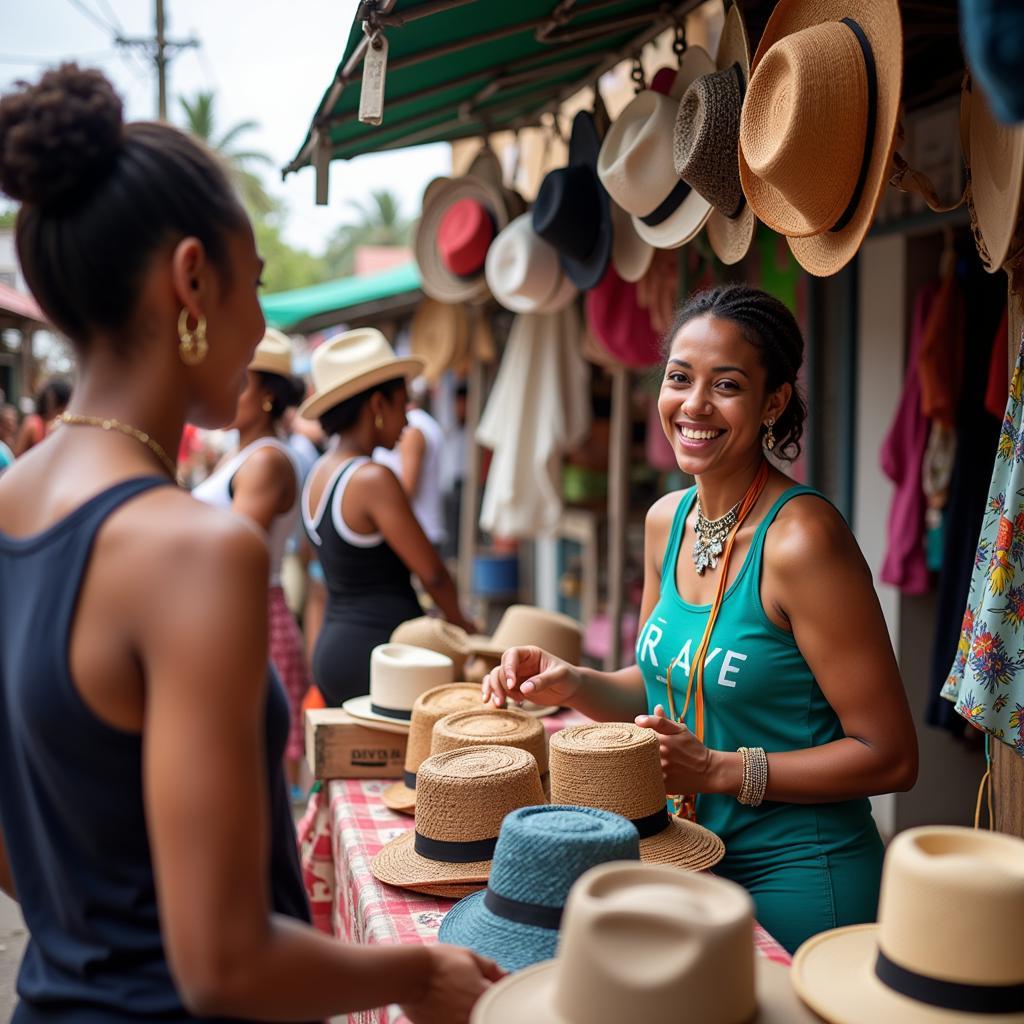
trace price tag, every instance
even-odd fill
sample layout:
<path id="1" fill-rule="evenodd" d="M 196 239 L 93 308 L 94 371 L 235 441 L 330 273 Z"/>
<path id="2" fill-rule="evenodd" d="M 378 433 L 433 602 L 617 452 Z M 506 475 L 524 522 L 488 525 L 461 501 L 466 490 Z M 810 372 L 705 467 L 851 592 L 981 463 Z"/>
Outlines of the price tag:
<path id="1" fill-rule="evenodd" d="M 388 52 L 388 42 L 383 32 L 378 32 L 369 45 L 363 62 L 360 101 L 358 118 L 361 123 L 373 125 L 381 125 L 383 119 L 384 97 Z"/>

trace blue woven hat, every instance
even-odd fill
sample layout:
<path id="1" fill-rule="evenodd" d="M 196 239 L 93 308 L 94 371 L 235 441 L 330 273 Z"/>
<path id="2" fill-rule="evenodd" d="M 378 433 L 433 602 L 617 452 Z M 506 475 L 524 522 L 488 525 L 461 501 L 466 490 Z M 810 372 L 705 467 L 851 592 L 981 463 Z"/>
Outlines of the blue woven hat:
<path id="1" fill-rule="evenodd" d="M 508 814 L 502 823 L 487 888 L 463 899 L 450 910 L 439 928 L 440 941 L 464 946 L 497 961 L 505 971 L 514 971 L 555 956 L 561 914 L 571 886 L 589 868 L 613 860 L 637 860 L 639 856 L 639 832 L 626 818 L 614 813 L 593 808 L 556 805 L 523 807 Z"/>

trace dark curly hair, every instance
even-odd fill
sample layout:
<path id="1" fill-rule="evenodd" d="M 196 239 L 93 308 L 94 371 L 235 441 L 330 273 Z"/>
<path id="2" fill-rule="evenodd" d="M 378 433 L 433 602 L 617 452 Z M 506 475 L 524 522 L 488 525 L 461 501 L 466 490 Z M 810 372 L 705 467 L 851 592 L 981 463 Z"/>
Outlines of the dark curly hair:
<path id="1" fill-rule="evenodd" d="M 224 280 L 228 280 L 227 236 L 248 222 L 220 160 L 200 144 L 167 124 L 140 122 L 124 125 L 122 101 L 101 72 L 65 64 L 44 73 L 37 84 L 17 82 L 18 89 L 0 99 L 0 190 L 21 203 L 16 226 L 16 247 L 29 287 L 54 324 L 81 348 L 92 330 L 108 331 L 123 355 L 130 341 L 122 335 L 135 308 L 141 276 L 153 254 L 162 246 L 191 235 L 199 239 Z"/>
<path id="2" fill-rule="evenodd" d="M 713 317 L 734 323 L 747 341 L 756 348 L 767 375 L 766 387 L 770 393 L 786 383 L 792 385 L 792 397 L 773 427 L 776 440 L 773 455 L 789 461 L 797 458 L 801 450 L 801 439 L 807 414 L 807 406 L 798 384 L 798 374 L 803 361 L 804 343 L 800 329 L 793 315 L 781 301 L 761 290 L 742 284 L 731 284 L 704 290 L 695 294 L 679 309 L 664 342 L 665 358 L 679 332 L 688 322 L 703 316 Z"/>
<path id="3" fill-rule="evenodd" d="M 286 376 L 266 371 L 256 371 L 256 375 L 261 385 L 269 395 L 272 405 L 269 415 L 274 422 L 281 418 L 288 409 L 298 406 L 302 401 L 306 390 L 304 381 L 300 378 L 293 376 Z"/>

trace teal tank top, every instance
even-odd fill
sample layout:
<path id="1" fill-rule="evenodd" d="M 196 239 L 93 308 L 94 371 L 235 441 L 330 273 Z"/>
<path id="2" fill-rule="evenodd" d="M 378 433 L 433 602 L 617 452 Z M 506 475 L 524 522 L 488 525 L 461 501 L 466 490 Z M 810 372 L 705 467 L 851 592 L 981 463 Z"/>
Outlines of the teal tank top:
<path id="1" fill-rule="evenodd" d="M 785 502 L 806 493 L 828 500 L 810 488 L 796 485 L 780 495 L 757 528 L 743 565 L 724 596 L 705 661 L 704 686 L 705 743 L 712 749 L 734 751 L 741 746 L 757 746 L 769 753 L 820 746 L 845 736 L 840 721 L 818 685 L 792 634 L 776 626 L 766 615 L 759 595 L 765 535 Z M 732 795 L 702 794 L 697 797 L 697 820 L 720 836 L 727 846 L 726 861 L 741 862 L 746 855 L 764 866 L 797 853 L 826 855 L 876 832 L 867 798 L 823 804 L 791 804 L 766 801 L 758 808 L 743 806 Z M 674 518 L 663 562 L 660 599 L 637 637 L 636 656 L 643 678 L 650 712 L 659 703 L 668 711 L 665 670 L 672 662 L 673 697 L 677 714 L 682 711 L 692 658 L 701 642 L 711 606 L 684 603 L 676 587 L 676 570 L 686 518 L 697 496 L 695 487 L 684 491 Z M 688 728 L 694 729 L 694 701 L 683 719 Z"/>

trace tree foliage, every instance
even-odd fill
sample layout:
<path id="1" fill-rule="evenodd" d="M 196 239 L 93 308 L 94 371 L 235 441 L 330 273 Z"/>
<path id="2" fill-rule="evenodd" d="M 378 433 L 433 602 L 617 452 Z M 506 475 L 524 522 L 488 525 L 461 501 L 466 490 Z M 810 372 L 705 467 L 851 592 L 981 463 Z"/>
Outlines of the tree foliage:
<path id="1" fill-rule="evenodd" d="M 396 196 L 388 190 L 380 189 L 372 192 L 369 200 L 364 203 L 349 198 L 346 205 L 353 211 L 354 219 L 336 229 L 328 242 L 324 259 L 331 277 L 345 276 L 354 273 L 356 249 L 365 245 L 388 246 L 407 246 L 411 240 L 412 221 L 403 216 Z"/>

